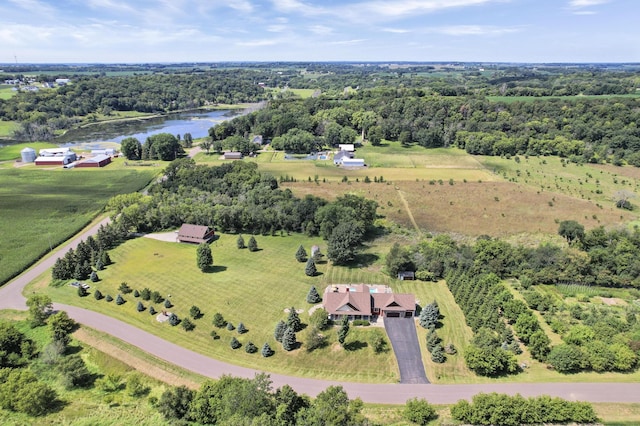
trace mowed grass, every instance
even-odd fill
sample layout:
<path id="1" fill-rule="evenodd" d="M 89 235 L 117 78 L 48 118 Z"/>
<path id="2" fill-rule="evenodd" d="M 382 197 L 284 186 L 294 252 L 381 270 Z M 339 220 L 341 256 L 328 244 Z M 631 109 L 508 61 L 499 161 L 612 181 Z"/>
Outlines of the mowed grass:
<path id="1" fill-rule="evenodd" d="M 7 85 L 1 84 L 0 87 L 0 99 L 6 100 L 9 99 L 14 96 L 17 92 L 13 90 L 14 86 L 12 85 Z"/>
<path id="2" fill-rule="evenodd" d="M 47 252 L 73 235 L 92 220 L 104 207 L 109 198 L 117 194 L 133 192 L 142 188 L 152 180 L 157 171 L 152 168 L 145 168 L 126 170 L 117 168 L 65 170 L 59 167 L 55 170 L 36 169 L 34 165 L 21 168 L 0 169 L 0 236 L 0 283 L 3 283 L 19 273 Z"/>
<path id="3" fill-rule="evenodd" d="M 378 272 L 336 267 L 321 263 L 317 266 L 321 274 L 315 278 L 304 275 L 304 264 L 296 261 L 294 255 L 300 243 L 307 247 L 320 242 L 300 235 L 257 237 L 260 252 L 236 249 L 236 235 L 222 235 L 212 246 L 214 265 L 211 273 L 202 273 L 196 266 L 196 246 L 159 241 L 147 238 L 141 238 L 130 241 L 111 251 L 111 257 L 115 263 L 99 273 L 101 281 L 91 286 L 106 295 L 117 296 L 120 283 L 125 281 L 133 288 L 140 290 L 147 287 L 169 297 L 174 307 L 167 309 L 182 318 L 186 318 L 192 305 L 198 306 L 206 316 L 195 321 L 196 329 L 190 332 L 159 322 L 146 310 L 140 314 L 136 309 L 138 299 L 129 294 L 124 296 L 128 303 L 118 306 L 114 302 L 96 301 L 92 295 L 81 299 L 77 296 L 75 288 L 68 286 L 45 288 L 54 300 L 84 307 L 115 317 L 197 352 L 238 365 L 291 375 L 316 378 L 365 382 L 394 382 L 399 379 L 396 363 L 392 353 L 375 354 L 368 342 L 375 327 L 352 327 L 346 345 L 356 349 L 345 350 L 336 343 L 336 329 L 327 330 L 328 347 L 311 352 L 306 351 L 305 346 L 291 352 L 285 352 L 272 336 L 275 326 L 280 319 L 287 320 L 285 309 L 292 307 L 304 310 L 300 315 L 303 323 L 308 323 L 310 305 L 306 301 L 306 296 L 312 284 L 322 293 L 327 285 L 334 283 L 388 282 L 389 278 Z M 250 332 L 241 335 L 226 329 L 216 329 L 221 338 L 215 341 L 210 337 L 212 317 L 217 311 L 236 327 L 241 321 Z M 233 351 L 228 343 L 233 336 L 245 345 L 251 341 L 259 348 L 267 341 L 276 352 L 273 357 L 263 358 L 260 353 L 248 354 L 241 348 Z M 147 308 L 152 304 L 158 313 L 165 309 L 163 305 L 143 302 Z M 305 330 L 298 333 L 298 341 L 304 341 Z"/>
<path id="4" fill-rule="evenodd" d="M 54 144 L 46 142 L 29 142 L 27 143 L 14 144 L 0 147 L 0 161 L 11 161 L 21 159 L 21 150 L 27 147 L 33 148 L 36 152 L 36 156 L 40 149 L 50 148 L 54 148 L 58 146 Z M 0 121 L 0 130 L 2 126 L 4 122 Z M 0 132 L 1 135 L 1 129 Z"/>

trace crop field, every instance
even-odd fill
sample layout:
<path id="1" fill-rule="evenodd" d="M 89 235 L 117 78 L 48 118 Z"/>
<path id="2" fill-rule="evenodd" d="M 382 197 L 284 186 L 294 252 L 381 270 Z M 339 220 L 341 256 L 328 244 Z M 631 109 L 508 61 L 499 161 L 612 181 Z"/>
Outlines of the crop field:
<path id="1" fill-rule="evenodd" d="M 0 283 L 6 282 L 51 249 L 67 239 L 92 220 L 103 208 L 109 198 L 117 194 L 137 191 L 149 183 L 157 171 L 152 168 L 122 169 L 116 165 L 104 169 L 40 170 L 33 166 L 0 169 L 0 236 Z"/>

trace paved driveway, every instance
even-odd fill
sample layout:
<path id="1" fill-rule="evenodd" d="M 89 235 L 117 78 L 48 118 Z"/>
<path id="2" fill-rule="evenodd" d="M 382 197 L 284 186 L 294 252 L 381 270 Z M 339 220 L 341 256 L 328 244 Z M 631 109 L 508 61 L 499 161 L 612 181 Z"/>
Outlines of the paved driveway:
<path id="1" fill-rule="evenodd" d="M 416 330 L 414 318 L 384 318 L 384 322 L 385 328 L 390 340 L 398 363 L 401 378 L 400 383 L 407 384 L 420 384 L 429 383 L 425 373 L 424 365 L 422 361 L 420 348 Z"/>

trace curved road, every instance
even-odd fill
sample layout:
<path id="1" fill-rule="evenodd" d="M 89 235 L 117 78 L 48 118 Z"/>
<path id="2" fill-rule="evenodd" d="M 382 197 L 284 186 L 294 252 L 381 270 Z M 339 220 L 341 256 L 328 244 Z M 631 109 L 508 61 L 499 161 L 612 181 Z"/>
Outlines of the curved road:
<path id="1" fill-rule="evenodd" d="M 296 391 L 313 397 L 331 385 L 342 385 L 347 392 L 350 398 L 360 397 L 364 402 L 403 404 L 409 399 L 415 397 L 424 398 L 434 404 L 453 403 L 461 399 L 468 399 L 480 392 L 518 393 L 526 397 L 544 394 L 568 399 L 595 402 L 613 402 L 636 403 L 640 402 L 640 383 L 503 383 L 468 385 L 398 384 L 368 384 L 348 382 L 336 382 L 270 374 L 274 387 L 279 387 L 285 384 L 292 386 Z M 224 374 L 242 377 L 251 378 L 260 371 L 224 363 L 186 349 L 113 318 L 88 310 L 68 305 L 54 304 L 54 308 L 67 311 L 70 316 L 80 323 L 112 335 L 153 355 L 183 368 L 208 377 L 217 378 Z M 69 248 L 74 248 L 82 240 L 96 233 L 100 225 L 109 222 L 108 217 L 87 229 L 70 242 L 57 249 L 55 253 L 44 259 L 0 289 L 0 309 L 26 310 L 25 298 L 22 294 L 23 287 L 51 267 Z"/>

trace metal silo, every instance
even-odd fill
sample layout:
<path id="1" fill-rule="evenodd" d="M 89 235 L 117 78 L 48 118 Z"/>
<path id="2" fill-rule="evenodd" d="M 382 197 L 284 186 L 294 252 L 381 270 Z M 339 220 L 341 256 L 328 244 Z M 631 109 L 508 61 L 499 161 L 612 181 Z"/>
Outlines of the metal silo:
<path id="1" fill-rule="evenodd" d="M 21 150 L 21 158 L 23 163 L 27 163 L 34 162 L 36 158 L 36 153 L 34 149 L 27 147 L 25 147 L 25 148 Z"/>

